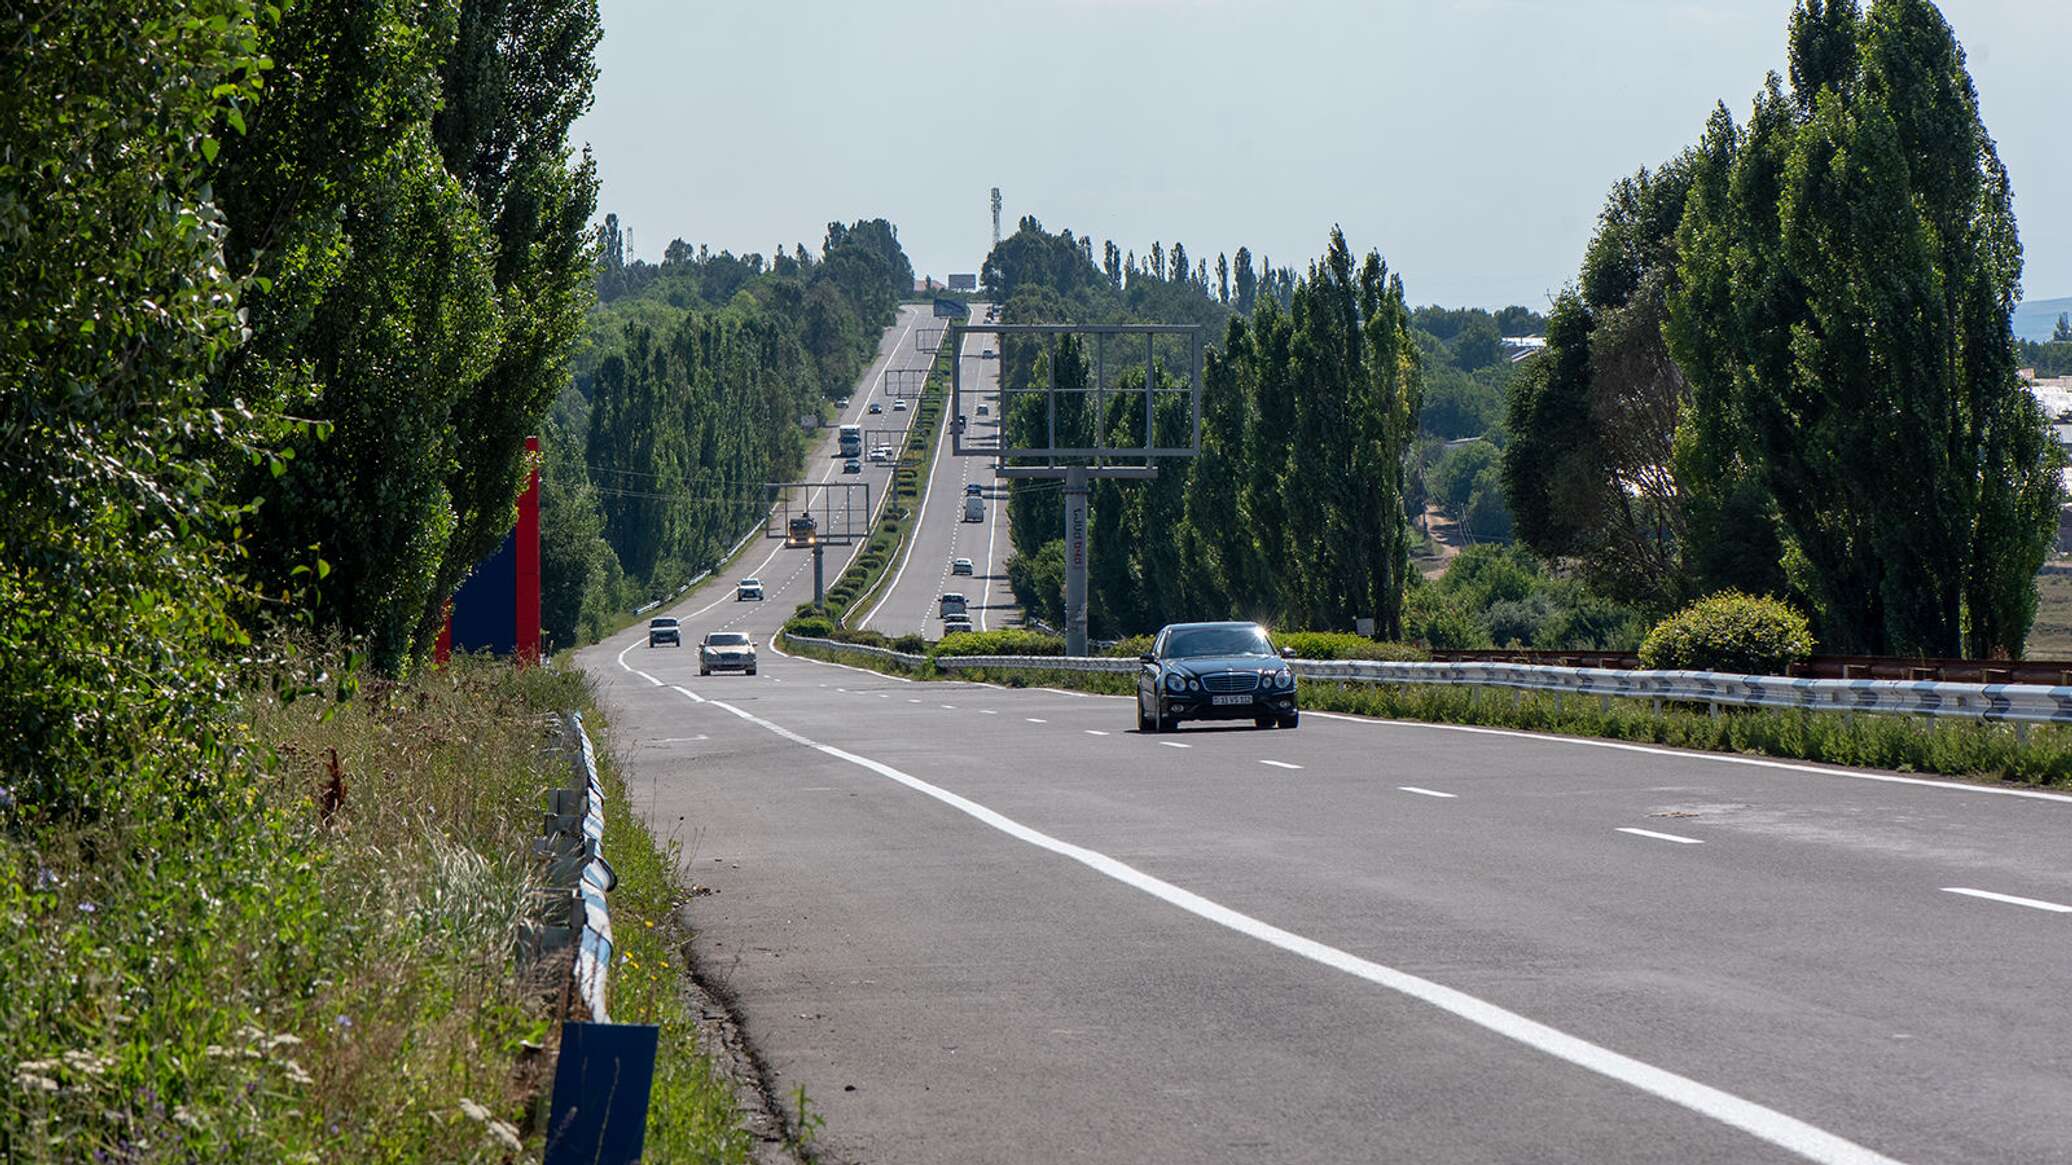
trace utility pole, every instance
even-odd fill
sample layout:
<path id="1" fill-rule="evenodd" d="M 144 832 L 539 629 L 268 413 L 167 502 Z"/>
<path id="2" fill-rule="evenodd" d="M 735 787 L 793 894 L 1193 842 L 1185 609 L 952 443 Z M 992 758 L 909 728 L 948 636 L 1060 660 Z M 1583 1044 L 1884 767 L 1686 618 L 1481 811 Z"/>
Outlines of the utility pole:
<path id="1" fill-rule="evenodd" d="M 1000 189 L 996 186 L 991 189 L 990 201 L 992 224 L 992 242 L 996 249 L 1001 240 L 1001 229 L 1002 197 Z"/>

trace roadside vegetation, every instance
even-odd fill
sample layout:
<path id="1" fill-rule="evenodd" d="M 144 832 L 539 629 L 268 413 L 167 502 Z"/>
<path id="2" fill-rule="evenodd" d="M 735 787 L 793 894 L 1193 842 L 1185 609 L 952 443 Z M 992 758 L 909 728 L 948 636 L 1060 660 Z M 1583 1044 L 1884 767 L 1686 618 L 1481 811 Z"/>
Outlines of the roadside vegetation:
<path id="1" fill-rule="evenodd" d="M 554 1052 L 557 968 L 518 957 L 539 890 L 530 854 L 544 789 L 569 782 L 566 761 L 542 754 L 544 715 L 588 703 L 575 675 L 466 659 L 429 668 L 446 597 L 512 529 L 531 434 L 563 387 L 593 289 L 595 174 L 566 132 L 590 101 L 598 16 L 588 0 L 263 5 L 243 0 L 87 0 L 8 13 L 0 65 L 0 305 L 0 723 L 0 1161 L 503 1162 L 520 1158 Z M 728 1160 L 727 1093 L 699 1093 L 696 1069 L 670 1065 L 663 1100 L 704 1122 L 710 1159 Z M 683 1018 L 642 1000 L 635 984 L 625 1015 Z"/>
<path id="2" fill-rule="evenodd" d="M 132 800 L 95 817 L 26 831 L 15 805 L 0 850 L 0 1020 L 0 1158 L 11 1161 L 504 1162 L 517 1148 L 550 1077 L 565 959 L 514 963 L 541 888 L 531 855 L 543 790 L 570 782 L 566 756 L 545 751 L 545 715 L 590 706 L 585 680 L 572 672 L 464 656 L 406 681 L 367 679 L 349 700 L 252 690 L 237 700 L 250 747 L 240 777 L 215 797 Z M 672 1160 L 746 1160 L 732 1092 L 699 1054 L 679 994 L 674 859 L 627 818 L 623 790 L 613 787 L 607 851 L 623 879 L 611 901 L 627 966 L 613 971 L 614 1018 L 666 1025 L 652 1120 Z"/>
<path id="3" fill-rule="evenodd" d="M 831 224 L 817 254 L 800 244 L 790 252 L 735 254 L 673 239 L 656 263 L 629 256 L 615 216 L 606 216 L 596 277 L 597 304 L 589 316 L 571 380 L 554 403 L 543 440 L 542 531 L 542 621 L 550 643 L 562 648 L 596 642 L 639 605 L 672 594 L 763 521 L 769 505 L 765 484 L 809 474 L 805 453 L 835 400 L 848 395 L 912 284 L 913 272 L 892 224 L 882 219 Z"/>

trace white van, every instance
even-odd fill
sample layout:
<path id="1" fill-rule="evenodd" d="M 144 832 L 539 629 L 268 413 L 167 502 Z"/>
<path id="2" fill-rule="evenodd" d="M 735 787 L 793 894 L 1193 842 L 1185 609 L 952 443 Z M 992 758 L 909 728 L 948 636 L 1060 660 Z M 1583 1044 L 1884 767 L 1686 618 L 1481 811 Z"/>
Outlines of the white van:
<path id="1" fill-rule="evenodd" d="M 962 521 L 972 523 L 984 522 L 986 517 L 983 498 L 979 496 L 965 496 Z"/>

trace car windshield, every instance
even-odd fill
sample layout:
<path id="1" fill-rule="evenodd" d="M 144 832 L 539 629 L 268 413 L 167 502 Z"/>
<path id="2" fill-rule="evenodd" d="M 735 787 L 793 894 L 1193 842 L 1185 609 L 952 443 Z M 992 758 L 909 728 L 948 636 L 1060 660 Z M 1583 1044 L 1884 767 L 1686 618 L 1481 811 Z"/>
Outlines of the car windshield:
<path id="1" fill-rule="evenodd" d="M 758 587 L 761 585 L 759 579 L 751 577 L 742 579 L 739 585 L 746 587 Z"/>
<path id="2" fill-rule="evenodd" d="M 745 633 L 731 632 L 716 632 L 707 636 L 706 643 L 716 646 L 742 646 L 749 644 L 749 638 Z"/>
<path id="3" fill-rule="evenodd" d="M 1255 626 L 1211 626 L 1175 630 L 1170 637 L 1164 654 L 1170 658 L 1244 656 L 1272 656 L 1273 651 L 1263 631 Z"/>
<path id="4" fill-rule="evenodd" d="M 664 617 L 651 620 L 651 627 L 656 628 L 676 628 L 678 625 L 678 619 L 671 617 Z"/>

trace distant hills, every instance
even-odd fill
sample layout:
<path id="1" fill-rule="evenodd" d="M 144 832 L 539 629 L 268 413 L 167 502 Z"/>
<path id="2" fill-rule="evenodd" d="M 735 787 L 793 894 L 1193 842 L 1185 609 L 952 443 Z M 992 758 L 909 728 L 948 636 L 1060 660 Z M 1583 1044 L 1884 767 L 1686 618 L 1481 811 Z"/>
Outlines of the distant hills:
<path id="1" fill-rule="evenodd" d="M 2072 296 L 2059 298 L 2025 301 L 2018 306 L 2013 318 L 2013 332 L 2020 338 L 2041 342 L 2049 340 L 2059 315 L 2072 312 Z"/>

